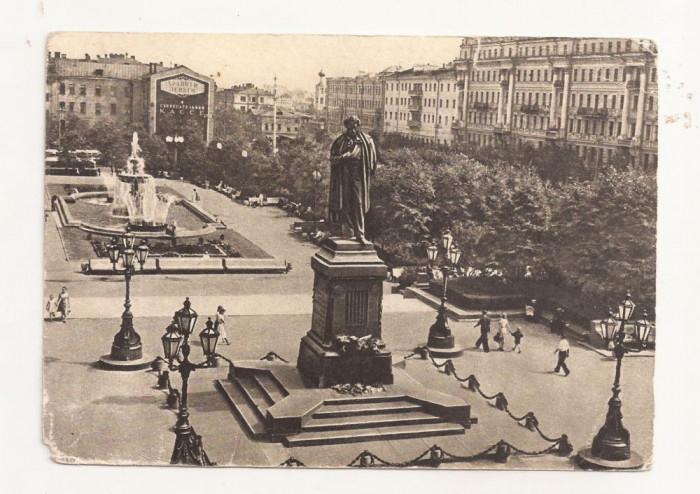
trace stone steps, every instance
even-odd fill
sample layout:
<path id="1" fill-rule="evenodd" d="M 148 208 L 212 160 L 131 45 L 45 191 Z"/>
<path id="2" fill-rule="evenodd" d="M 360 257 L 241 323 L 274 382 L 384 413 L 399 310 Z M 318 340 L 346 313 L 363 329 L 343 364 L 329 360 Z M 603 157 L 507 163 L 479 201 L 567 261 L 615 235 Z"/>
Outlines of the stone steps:
<path id="1" fill-rule="evenodd" d="M 450 423 L 435 423 L 433 424 L 422 424 L 393 426 L 371 427 L 361 429 L 318 431 L 304 431 L 292 436 L 287 436 L 284 440 L 285 446 L 306 446 L 360 442 L 378 440 L 400 439 L 465 434 L 465 429 L 461 425 Z"/>
<path id="2" fill-rule="evenodd" d="M 418 424 L 433 424 L 443 422 L 443 419 L 434 415 L 420 411 L 413 411 L 411 412 L 385 413 L 347 417 L 329 417 L 313 418 L 303 425 L 303 431 L 327 431 L 334 430 L 339 431 L 351 429 L 363 429 L 376 427 L 391 426 L 413 425 Z"/>
<path id="3" fill-rule="evenodd" d="M 237 382 L 229 380 L 219 380 L 215 381 L 217 386 L 230 406 L 242 421 L 247 432 L 254 438 L 262 438 L 266 436 L 265 420 L 260 417 L 258 409 L 249 402 L 240 386 Z"/>
<path id="4" fill-rule="evenodd" d="M 406 412 L 413 412 L 422 410 L 421 405 L 404 401 L 388 402 L 353 403 L 344 405 L 326 405 L 321 409 L 313 413 L 312 418 L 328 418 L 351 417 L 366 415 L 374 415 L 388 413 L 392 414 Z"/>

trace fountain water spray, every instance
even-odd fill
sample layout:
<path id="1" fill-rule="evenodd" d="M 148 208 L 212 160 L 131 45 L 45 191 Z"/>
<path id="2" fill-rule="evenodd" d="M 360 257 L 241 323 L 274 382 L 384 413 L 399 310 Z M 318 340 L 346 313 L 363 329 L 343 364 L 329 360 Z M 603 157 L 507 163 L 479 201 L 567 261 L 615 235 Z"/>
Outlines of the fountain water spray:
<path id="1" fill-rule="evenodd" d="M 168 212 L 171 205 L 175 200 L 175 196 L 157 194 L 153 176 L 144 172 L 145 164 L 138 141 L 138 134 L 134 131 L 131 144 L 131 153 L 123 170 L 117 176 L 116 180 L 113 179 L 107 184 L 114 198 L 114 211 L 121 211 L 126 210 L 128 215 L 130 227 L 134 228 L 145 227 L 149 230 L 164 229 Z"/>

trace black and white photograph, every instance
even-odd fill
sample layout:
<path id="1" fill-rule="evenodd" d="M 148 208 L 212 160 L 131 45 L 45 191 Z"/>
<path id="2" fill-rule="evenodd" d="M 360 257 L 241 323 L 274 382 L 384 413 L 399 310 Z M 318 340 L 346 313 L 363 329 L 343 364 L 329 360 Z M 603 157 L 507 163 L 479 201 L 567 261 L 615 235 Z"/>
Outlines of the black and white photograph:
<path id="1" fill-rule="evenodd" d="M 652 40 L 623 38 L 294 36 L 59 32 L 49 36 L 46 63 L 45 252 L 46 283 L 44 436 L 55 461 L 70 463 L 225 466 L 410 467 L 541 469 L 647 469 L 652 466 L 656 290 L 656 189 L 659 82 L 656 45 Z"/>
<path id="2" fill-rule="evenodd" d="M 436 492 L 470 490 L 497 492 L 648 492 L 688 490 L 694 466 L 698 335 L 694 323 L 699 232 L 696 155 L 698 88 L 693 59 L 695 6 L 688 1 L 494 2 L 276 2 L 240 5 L 221 1 L 91 3 L 84 0 L 48 0 L 28 7 L 0 33 L 8 53 L 3 128 L 3 326 L 6 335 L 2 363 L 7 487 L 12 493 L 153 492 Z"/>

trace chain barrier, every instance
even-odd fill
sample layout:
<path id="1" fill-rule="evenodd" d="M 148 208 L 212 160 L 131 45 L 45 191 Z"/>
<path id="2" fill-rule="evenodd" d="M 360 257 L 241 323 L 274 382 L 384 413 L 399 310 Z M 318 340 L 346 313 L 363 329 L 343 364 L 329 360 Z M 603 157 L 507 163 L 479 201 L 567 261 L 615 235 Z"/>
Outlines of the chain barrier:
<path id="1" fill-rule="evenodd" d="M 445 374 L 452 375 L 455 379 L 461 383 L 467 383 L 467 389 L 473 392 L 477 392 L 481 397 L 488 401 L 495 400 L 494 406 L 498 409 L 505 412 L 515 421 L 519 423 L 525 421 L 524 427 L 539 434 L 541 438 L 548 442 L 555 443 L 553 447 L 563 441 L 568 443 L 568 438 L 566 434 L 557 439 L 549 437 L 543 433 L 539 427 L 539 422 L 532 411 L 520 417 L 513 414 L 508 407 L 508 401 L 503 393 L 499 392 L 491 396 L 487 395 L 481 390 L 479 380 L 472 374 L 465 378 L 460 377 L 457 373 L 453 362 L 450 358 L 439 364 L 429 352 L 426 353 L 433 366 Z M 418 347 L 410 354 L 403 358 L 406 360 L 416 355 L 425 355 L 427 347 Z"/>
<path id="2" fill-rule="evenodd" d="M 279 465 L 279 466 L 290 467 L 305 467 L 306 465 L 294 457 L 290 457 Z"/>
<path id="3" fill-rule="evenodd" d="M 271 361 L 275 360 L 279 360 L 285 363 L 289 363 L 289 361 L 288 361 L 273 351 L 270 351 L 264 356 L 259 359 L 260 361 L 264 360 Z"/>
<path id="4" fill-rule="evenodd" d="M 470 455 L 456 455 L 444 450 L 439 445 L 434 445 L 411 460 L 400 462 L 394 462 L 386 460 L 366 449 L 356 456 L 347 466 L 358 468 L 379 468 L 383 467 L 394 468 L 401 468 L 421 466 L 439 467 L 443 463 L 463 463 L 489 459 L 501 463 L 506 463 L 511 456 L 524 456 L 529 457 L 553 454 L 563 457 L 569 456 L 573 449 L 565 434 L 553 444 L 542 450 L 536 451 L 527 451 L 513 445 L 505 440 L 501 440 L 478 453 Z M 303 467 L 307 466 L 293 456 L 279 466 L 292 467 Z"/>

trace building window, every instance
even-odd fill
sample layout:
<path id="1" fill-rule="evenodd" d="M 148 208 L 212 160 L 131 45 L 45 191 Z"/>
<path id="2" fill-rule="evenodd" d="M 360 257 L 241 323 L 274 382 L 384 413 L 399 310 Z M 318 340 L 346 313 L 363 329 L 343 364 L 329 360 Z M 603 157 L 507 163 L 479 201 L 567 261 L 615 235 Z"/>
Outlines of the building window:
<path id="1" fill-rule="evenodd" d="M 547 81 L 548 81 L 548 71 L 546 70 L 544 70 L 544 79 L 542 80 Z M 548 49 L 550 48 L 548 47 L 547 47 Z"/>
<path id="2" fill-rule="evenodd" d="M 639 101 L 639 96 L 635 94 L 633 102 L 633 106 L 632 110 L 637 110 Z"/>
<path id="3" fill-rule="evenodd" d="M 96 103 L 95 106 L 95 115 L 101 115 L 101 105 L 100 103 Z"/>
<path id="4" fill-rule="evenodd" d="M 597 74 L 597 82 L 601 82 L 602 69 L 598 69 Z"/>
<path id="5" fill-rule="evenodd" d="M 81 102 L 80 105 L 80 113 L 82 114 L 86 114 L 86 104 L 85 102 Z"/>
<path id="6" fill-rule="evenodd" d="M 112 115 L 116 115 L 117 113 L 117 106 L 115 103 L 111 103 L 110 106 L 110 114 Z"/>
<path id="7" fill-rule="evenodd" d="M 615 109 L 616 105 L 616 95 L 612 95 L 611 98 L 611 106 L 609 106 L 613 109 Z"/>
<path id="8" fill-rule="evenodd" d="M 563 47 L 563 54 L 566 55 L 567 53 L 568 47 L 569 46 L 565 44 Z"/>
<path id="9" fill-rule="evenodd" d="M 592 82 L 594 78 L 594 71 L 595 70 L 591 69 L 589 71 L 589 82 Z"/>
<path id="10" fill-rule="evenodd" d="M 621 95 L 620 98 L 620 109 L 624 108 L 624 95 Z"/>
<path id="11" fill-rule="evenodd" d="M 614 69 L 613 74 L 613 81 L 616 82 L 618 81 L 619 69 Z"/>
<path id="12" fill-rule="evenodd" d="M 573 80 L 575 83 L 578 79 L 578 69 L 574 69 L 573 76 Z"/>
<path id="13" fill-rule="evenodd" d="M 609 42 L 608 45 L 608 51 L 610 54 L 613 50 L 613 42 Z"/>
<path id="14" fill-rule="evenodd" d="M 619 52 L 621 51 L 621 43 L 619 40 L 616 44 L 616 51 Z"/>
<path id="15" fill-rule="evenodd" d="M 653 96 L 649 96 L 648 99 L 648 110 L 650 110 L 650 111 L 654 109 L 654 100 Z"/>
<path id="16" fill-rule="evenodd" d="M 69 107 L 69 112 L 74 112 L 75 108 L 75 103 L 73 102 L 69 102 L 68 109 Z"/>
<path id="17" fill-rule="evenodd" d="M 64 101 L 60 101 L 59 104 L 59 111 L 65 111 L 66 107 L 66 105 Z"/>
<path id="18" fill-rule="evenodd" d="M 71 95 L 75 95 L 75 85 L 71 84 L 69 86 L 69 94 Z"/>
<path id="19" fill-rule="evenodd" d="M 59 94 L 61 95 L 65 95 L 66 90 L 65 85 L 64 83 L 60 83 L 59 86 Z"/>
<path id="20" fill-rule="evenodd" d="M 79 93 L 81 96 L 85 96 L 86 94 L 86 87 L 83 83 L 82 85 L 81 83 Z"/>
<path id="21" fill-rule="evenodd" d="M 591 43 L 591 53 L 595 53 L 596 49 L 596 47 L 595 43 Z"/>
<path id="22" fill-rule="evenodd" d="M 603 97 L 603 108 L 607 108 L 608 102 L 608 96 L 606 93 Z"/>
<path id="23" fill-rule="evenodd" d="M 101 86 L 96 86 L 95 89 L 95 96 L 101 97 Z"/>

